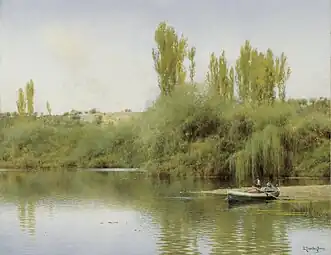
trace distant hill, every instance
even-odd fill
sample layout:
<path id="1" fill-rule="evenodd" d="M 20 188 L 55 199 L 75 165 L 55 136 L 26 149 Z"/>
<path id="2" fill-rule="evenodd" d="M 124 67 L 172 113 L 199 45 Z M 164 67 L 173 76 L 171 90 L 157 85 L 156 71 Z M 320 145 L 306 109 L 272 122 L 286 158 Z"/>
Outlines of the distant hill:
<path id="1" fill-rule="evenodd" d="M 143 112 L 113 112 L 107 113 L 98 112 L 94 113 L 80 114 L 81 120 L 89 122 L 97 122 L 99 121 L 104 124 L 115 124 L 120 121 L 123 121 L 130 120 L 133 118 L 140 116 Z"/>

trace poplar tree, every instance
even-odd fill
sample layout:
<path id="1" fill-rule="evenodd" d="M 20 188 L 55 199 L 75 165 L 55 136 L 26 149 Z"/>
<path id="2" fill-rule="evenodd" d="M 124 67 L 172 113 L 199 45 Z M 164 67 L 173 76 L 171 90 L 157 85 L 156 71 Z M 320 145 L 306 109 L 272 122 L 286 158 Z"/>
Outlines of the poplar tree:
<path id="1" fill-rule="evenodd" d="M 34 83 L 31 79 L 26 85 L 25 90 L 26 95 L 25 96 L 26 98 L 27 112 L 29 115 L 33 115 L 34 111 Z"/>
<path id="2" fill-rule="evenodd" d="M 21 87 L 18 91 L 18 99 L 16 103 L 17 107 L 17 111 L 20 116 L 24 115 L 26 112 L 26 104 L 24 92 L 22 88 Z"/>
<path id="3" fill-rule="evenodd" d="M 156 72 L 158 76 L 158 84 L 162 95 L 170 95 L 171 93 L 177 85 L 182 85 L 185 83 L 186 75 L 186 71 L 184 65 L 184 61 L 187 54 L 187 39 L 182 35 L 179 37 L 173 27 L 169 26 L 164 22 L 161 22 L 157 28 L 155 32 L 155 36 L 154 38 L 157 46 L 152 51 L 152 55 L 154 63 L 154 67 Z"/>
<path id="4" fill-rule="evenodd" d="M 219 95 L 223 100 L 232 100 L 234 95 L 234 71 L 233 67 L 229 67 L 225 55 L 225 51 L 223 51 L 219 57 L 216 57 L 215 53 L 212 53 L 210 57 L 209 68 L 206 78 L 210 93 L 215 95 Z"/>
<path id="5" fill-rule="evenodd" d="M 48 115 L 52 115 L 52 111 L 51 108 L 49 101 L 46 102 L 46 106 L 48 114 Z"/>

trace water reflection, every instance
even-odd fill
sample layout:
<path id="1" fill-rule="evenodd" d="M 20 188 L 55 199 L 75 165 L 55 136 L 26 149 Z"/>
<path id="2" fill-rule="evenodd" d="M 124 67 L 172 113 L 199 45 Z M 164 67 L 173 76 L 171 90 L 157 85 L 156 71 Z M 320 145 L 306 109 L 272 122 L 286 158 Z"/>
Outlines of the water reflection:
<path id="1" fill-rule="evenodd" d="M 21 229 L 23 232 L 27 230 L 30 235 L 35 235 L 36 221 L 36 203 L 33 201 L 19 200 L 21 201 L 17 201 L 17 206 L 18 216 L 20 224 Z"/>
<path id="2" fill-rule="evenodd" d="M 140 174 L 116 173 L 99 174 L 90 172 L 82 173 L 59 173 L 37 174 L 9 173 L 0 176 L 0 250 L 7 254 L 102 254 L 237 254 L 301 254 L 303 245 L 324 247 L 327 252 L 331 251 L 325 240 L 330 236 L 330 225 L 325 221 L 285 213 L 290 205 L 274 203 L 247 206 L 228 209 L 223 197 L 213 196 L 204 197 L 196 196 L 183 198 L 180 192 L 185 190 L 214 188 L 217 184 L 210 182 L 177 181 L 168 183 L 148 180 Z M 297 237 L 305 234 L 305 240 Z"/>

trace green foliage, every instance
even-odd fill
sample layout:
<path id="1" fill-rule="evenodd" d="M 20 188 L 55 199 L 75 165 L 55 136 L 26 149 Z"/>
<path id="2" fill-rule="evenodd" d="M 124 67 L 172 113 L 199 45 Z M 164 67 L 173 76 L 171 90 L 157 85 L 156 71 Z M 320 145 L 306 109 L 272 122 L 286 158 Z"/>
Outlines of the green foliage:
<path id="1" fill-rule="evenodd" d="M 330 100 L 325 98 L 310 100 L 285 99 L 285 84 L 292 71 L 287 65 L 287 58 L 283 53 L 277 58 L 270 49 L 263 53 L 253 48 L 247 40 L 241 48 L 239 56 L 234 67 L 229 66 L 223 50 L 219 57 L 211 53 L 206 85 L 208 94 L 201 90 L 196 86 L 177 86 L 185 84 L 186 74 L 184 60 L 188 57 L 190 83 L 194 85 L 196 48 L 187 49 L 187 39 L 178 36 L 172 27 L 163 22 L 158 27 L 155 33 L 156 49 L 153 49 L 153 59 L 158 78 L 161 95 L 148 109 L 136 118 L 118 121 L 113 124 L 105 124 L 101 115 L 96 116 L 96 121 L 92 123 L 83 122 L 81 112 L 73 110 L 61 116 L 52 116 L 49 103 L 47 105 L 49 116 L 33 117 L 34 86 L 31 80 L 26 87 L 26 96 L 20 88 L 17 104 L 19 118 L 13 114 L 2 115 L 0 121 L 0 163 L 4 166 L 24 168 L 112 167 L 142 167 L 147 169 L 153 174 L 170 174 L 182 176 L 217 176 L 225 178 L 235 178 L 239 181 L 257 176 L 295 176 L 299 175 L 328 176 L 330 163 L 329 147 L 331 124 L 329 117 Z M 97 114 L 96 109 L 91 109 L 90 114 Z M 239 91 L 235 98 L 235 89 Z"/>
<path id="2" fill-rule="evenodd" d="M 17 111 L 19 115 L 24 115 L 26 112 L 26 105 L 24 92 L 22 88 L 21 87 L 18 91 L 18 99 L 16 104 L 17 106 Z"/>
<path id="3" fill-rule="evenodd" d="M 5 167 L 24 168 L 36 168 L 81 167 L 132 167 L 133 164 L 137 165 L 139 160 L 138 154 L 135 150 L 139 147 L 133 146 L 135 136 L 131 128 L 123 124 L 116 127 L 112 126 L 102 127 L 64 117 L 43 116 L 43 117 L 36 119 L 29 117 L 17 119 L 9 125 L 5 126 L 1 129 L 1 143 L 0 152 L 1 156 L 0 160 Z"/>
<path id="4" fill-rule="evenodd" d="M 145 142 L 146 150 L 153 151 L 149 155 L 149 167 L 160 171 L 164 170 L 186 175 L 190 174 L 204 176 L 211 175 L 226 176 L 230 177 L 234 175 L 239 180 L 250 178 L 257 175 L 265 176 L 313 175 L 311 176 L 327 175 L 329 162 L 328 150 L 325 145 L 329 140 L 330 134 L 330 123 L 326 114 L 301 112 L 301 106 L 293 104 L 278 102 L 272 105 L 263 105 L 255 107 L 230 103 L 215 102 L 214 98 L 207 97 L 191 88 L 184 88 L 177 90 L 171 97 L 157 101 L 155 106 L 146 112 L 143 129 L 145 133 L 141 136 L 145 139 L 150 138 Z M 321 155 L 314 162 L 319 164 L 310 164 L 308 169 L 302 167 L 303 161 L 315 158 L 316 150 L 320 151 Z M 153 125 L 152 130 L 146 127 Z M 185 171 L 175 169 L 186 169 Z"/>
<path id="5" fill-rule="evenodd" d="M 210 57 L 209 68 L 207 73 L 206 82 L 208 86 L 209 92 L 212 96 L 220 96 L 220 100 L 231 101 L 234 99 L 234 95 L 235 89 L 237 89 L 238 95 L 238 99 L 243 102 L 251 104 L 273 104 L 277 96 L 280 101 L 285 101 L 285 82 L 289 79 L 291 72 L 290 68 L 287 65 L 287 59 L 283 52 L 280 57 L 275 57 L 271 49 L 269 49 L 264 53 L 252 48 L 249 41 L 245 41 L 245 44 L 241 47 L 239 56 L 234 67 L 228 66 L 224 50 L 218 58 L 213 52 Z"/>
<path id="6" fill-rule="evenodd" d="M 212 95 L 216 95 L 221 96 L 221 99 L 228 101 L 234 99 L 234 69 L 231 67 L 230 69 L 228 66 L 224 50 L 218 59 L 213 52 L 210 56 L 209 70 L 207 73 L 207 84 Z"/>
<path id="7" fill-rule="evenodd" d="M 34 113 L 34 96 L 35 92 L 34 88 L 34 84 L 32 80 L 30 80 L 26 85 L 25 91 L 27 111 L 28 114 L 31 115 Z"/>
<path id="8" fill-rule="evenodd" d="M 0 163 L 5 167 L 44 169 L 64 167 L 144 167 L 152 174 L 169 174 L 179 176 L 217 176 L 225 178 L 235 178 L 239 181 L 258 175 L 263 176 L 329 176 L 329 144 L 331 125 L 326 109 L 317 111 L 294 101 L 286 102 L 276 102 L 272 105 L 253 106 L 221 101 L 199 92 L 197 88 L 190 86 L 176 87 L 171 97 L 160 97 L 148 110 L 132 120 L 123 120 L 114 125 L 98 125 L 81 121 L 75 111 L 65 116 L 19 117 L 3 116 L 0 120 Z M 321 103 L 314 103 L 329 107 L 322 99 Z"/>
<path id="9" fill-rule="evenodd" d="M 189 50 L 188 54 L 188 58 L 190 62 L 189 68 L 190 80 L 190 81 L 193 86 L 194 82 L 194 78 L 196 73 L 196 65 L 195 61 L 196 49 L 197 48 L 193 47 Z"/>
<path id="10" fill-rule="evenodd" d="M 22 116 L 22 115 L 29 114 L 30 116 L 34 114 L 34 95 L 35 91 L 34 88 L 34 84 L 32 80 L 30 80 L 26 85 L 25 90 L 25 94 L 24 91 L 21 87 L 18 91 L 18 99 L 16 103 L 17 107 L 17 110 L 18 114 Z"/>
<path id="11" fill-rule="evenodd" d="M 189 50 L 188 49 L 187 39 L 182 35 L 179 37 L 176 32 L 174 28 L 168 25 L 164 22 L 161 22 L 158 26 L 155 32 L 155 37 L 154 37 L 157 47 L 152 50 L 152 55 L 154 63 L 154 67 L 156 72 L 158 76 L 158 81 L 160 90 L 162 95 L 170 95 L 174 89 L 178 85 L 183 85 L 186 80 L 187 72 L 184 63 L 187 56 L 190 62 L 190 68 L 189 66 L 190 75 L 190 79 L 193 84 L 195 72 L 195 62 L 194 60 L 196 51 L 194 47 Z"/>
<path id="12" fill-rule="evenodd" d="M 240 55 L 236 61 L 235 70 L 236 82 L 238 91 L 239 99 L 244 102 L 252 104 L 253 103 L 258 104 L 267 103 L 271 104 L 275 101 L 277 90 L 278 92 L 278 97 L 281 101 L 285 101 L 285 83 L 290 78 L 291 70 L 287 65 L 287 57 L 282 53 L 280 57 L 275 57 L 271 49 L 268 49 L 266 53 L 260 52 L 256 49 L 253 49 L 249 41 L 245 41 L 245 43 L 240 50 Z"/>

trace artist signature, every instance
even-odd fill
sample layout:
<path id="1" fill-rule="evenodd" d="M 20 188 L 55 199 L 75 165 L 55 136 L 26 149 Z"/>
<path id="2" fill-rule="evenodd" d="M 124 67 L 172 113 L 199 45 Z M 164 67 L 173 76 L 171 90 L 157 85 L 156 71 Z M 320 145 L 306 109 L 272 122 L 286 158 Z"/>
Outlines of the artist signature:
<path id="1" fill-rule="evenodd" d="M 307 253 L 309 252 L 313 252 L 318 253 L 325 250 L 325 248 L 319 247 L 320 246 L 314 247 L 315 246 L 311 247 L 303 246 L 303 250 L 307 252 Z"/>

